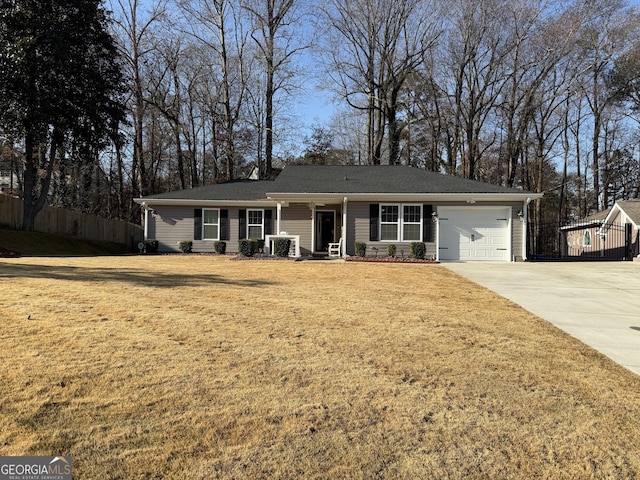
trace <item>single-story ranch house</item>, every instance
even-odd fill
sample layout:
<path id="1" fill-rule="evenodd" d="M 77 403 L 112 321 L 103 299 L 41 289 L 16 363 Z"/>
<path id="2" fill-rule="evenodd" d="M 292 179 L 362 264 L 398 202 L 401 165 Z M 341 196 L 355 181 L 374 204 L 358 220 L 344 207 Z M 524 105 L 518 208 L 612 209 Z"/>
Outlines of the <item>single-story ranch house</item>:
<path id="1" fill-rule="evenodd" d="M 145 208 L 145 238 L 159 240 L 159 251 L 168 252 L 178 251 L 179 242 L 192 241 L 193 252 L 213 252 L 215 241 L 226 240 L 228 253 L 238 252 L 238 240 L 246 238 L 264 239 L 268 249 L 274 237 L 286 237 L 292 239 L 292 250 L 298 256 L 328 254 L 329 244 L 339 244 L 339 255 L 354 255 L 356 242 L 366 242 L 368 255 L 386 255 L 388 244 L 396 244 L 397 254 L 408 255 L 410 243 L 418 241 L 426 243 L 428 257 L 437 260 L 471 260 L 512 261 L 526 258 L 527 204 L 542 195 L 432 172 L 412 167 L 388 166 L 286 166 L 275 180 L 240 180 L 148 196 L 134 200 Z"/>

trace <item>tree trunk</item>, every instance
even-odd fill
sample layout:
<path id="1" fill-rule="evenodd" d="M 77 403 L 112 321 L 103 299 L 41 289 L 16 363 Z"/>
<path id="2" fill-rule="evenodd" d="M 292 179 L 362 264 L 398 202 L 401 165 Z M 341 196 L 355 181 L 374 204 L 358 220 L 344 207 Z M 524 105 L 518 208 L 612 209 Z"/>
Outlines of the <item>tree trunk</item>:
<path id="1" fill-rule="evenodd" d="M 52 135 L 49 160 L 45 160 L 46 169 L 44 170 L 44 174 L 40 179 L 39 163 L 34 162 L 35 144 L 32 133 L 28 131 L 25 137 L 25 183 L 23 205 L 23 220 L 22 229 L 26 231 L 33 231 L 35 226 L 35 219 L 38 214 L 46 204 L 49 189 L 58 146 L 61 140 L 58 128 L 54 127 Z M 40 191 L 38 196 L 36 196 L 34 190 L 39 182 L 40 186 Z"/>
<path id="2" fill-rule="evenodd" d="M 25 139 L 25 156 L 24 179 L 23 215 L 22 229 L 26 231 L 33 231 L 35 216 L 33 202 L 33 192 L 35 184 L 35 179 L 36 175 L 34 161 L 33 163 L 34 147 L 34 141 L 31 133 L 27 132 Z"/>
<path id="3" fill-rule="evenodd" d="M 394 88 L 391 93 L 391 101 L 388 103 L 386 108 L 389 133 L 389 165 L 395 165 L 400 164 L 400 144 L 402 132 L 402 128 L 397 121 L 397 107 L 398 89 Z"/>

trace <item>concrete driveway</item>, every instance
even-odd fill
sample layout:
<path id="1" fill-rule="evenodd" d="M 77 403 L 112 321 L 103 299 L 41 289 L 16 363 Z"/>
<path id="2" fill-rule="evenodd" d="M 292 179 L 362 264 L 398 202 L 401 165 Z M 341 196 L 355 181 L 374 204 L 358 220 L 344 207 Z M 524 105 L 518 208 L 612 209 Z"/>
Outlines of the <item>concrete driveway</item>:
<path id="1" fill-rule="evenodd" d="M 640 262 L 596 262 L 540 263 L 531 262 L 503 263 L 470 262 L 466 263 L 442 263 L 445 267 L 507 298 L 587 344 L 640 376 Z"/>

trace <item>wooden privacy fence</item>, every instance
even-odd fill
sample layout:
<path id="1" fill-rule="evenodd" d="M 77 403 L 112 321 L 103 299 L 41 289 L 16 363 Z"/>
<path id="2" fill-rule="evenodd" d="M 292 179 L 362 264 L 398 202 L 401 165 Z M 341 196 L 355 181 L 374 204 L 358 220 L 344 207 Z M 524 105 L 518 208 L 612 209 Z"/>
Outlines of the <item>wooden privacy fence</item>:
<path id="1" fill-rule="evenodd" d="M 103 241 L 127 245 L 134 247 L 144 237 L 142 227 L 124 221 L 112 219 L 106 219 L 95 216 L 49 206 L 45 206 L 38 214 L 35 219 L 34 229 L 39 232 L 75 237 L 88 240 Z M 23 216 L 23 203 L 22 199 L 0 194 L 0 225 L 5 225 L 11 228 L 21 229 Z"/>

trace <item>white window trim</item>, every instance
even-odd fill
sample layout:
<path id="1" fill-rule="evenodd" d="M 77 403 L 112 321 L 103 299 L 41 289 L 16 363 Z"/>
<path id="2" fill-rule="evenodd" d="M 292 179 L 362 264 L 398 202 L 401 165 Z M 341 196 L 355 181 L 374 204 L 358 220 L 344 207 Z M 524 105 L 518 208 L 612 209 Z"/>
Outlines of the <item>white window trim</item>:
<path id="1" fill-rule="evenodd" d="M 212 241 L 218 241 L 220 238 L 220 232 L 221 228 L 220 209 L 218 208 L 202 208 L 202 240 Z M 205 232 L 205 225 L 216 225 L 218 234 L 216 238 L 210 238 L 206 237 Z M 217 217 L 218 221 L 217 223 L 206 223 L 205 220 L 207 211 L 217 211 L 218 213 Z"/>
<path id="2" fill-rule="evenodd" d="M 380 238 L 380 242 L 386 243 L 399 242 L 416 242 L 423 241 L 423 205 L 415 203 L 398 204 L 396 203 L 380 203 L 379 207 L 378 238 Z M 418 241 L 414 239 L 408 240 L 404 240 L 404 208 L 410 206 L 419 207 L 420 213 L 419 229 L 420 233 Z M 382 227 L 383 223 L 382 218 L 382 208 L 386 206 L 398 206 L 398 222 L 383 222 L 388 225 L 393 224 L 397 224 L 396 239 L 390 240 L 382 240 Z M 419 222 L 407 222 L 408 225 L 417 225 Z"/>
<path id="3" fill-rule="evenodd" d="M 400 237 L 400 228 L 402 213 L 402 206 L 398 204 L 380 204 L 379 207 L 379 226 L 378 224 L 379 233 L 378 237 L 381 242 L 398 242 Z M 383 222 L 383 207 L 398 207 L 398 220 L 395 222 Z M 382 239 L 382 225 L 396 225 L 396 239 Z"/>
<path id="4" fill-rule="evenodd" d="M 401 237 L 401 242 L 419 242 L 423 241 L 423 204 L 401 204 L 401 216 L 400 221 L 401 225 L 400 229 Z M 419 222 L 404 222 L 404 207 L 419 207 Z M 419 239 L 414 239 L 408 240 L 404 238 L 404 225 L 418 225 L 419 229 Z"/>
<path id="5" fill-rule="evenodd" d="M 265 221 L 265 209 L 246 209 L 246 230 L 245 234 L 246 234 L 245 238 L 254 238 L 249 236 L 250 227 L 255 227 L 260 226 L 261 230 L 261 236 L 257 239 L 261 240 L 265 238 L 265 231 L 264 227 Z M 257 211 L 261 212 L 261 218 L 262 220 L 260 224 L 254 224 L 249 222 L 250 216 L 250 212 L 255 212 Z"/>

